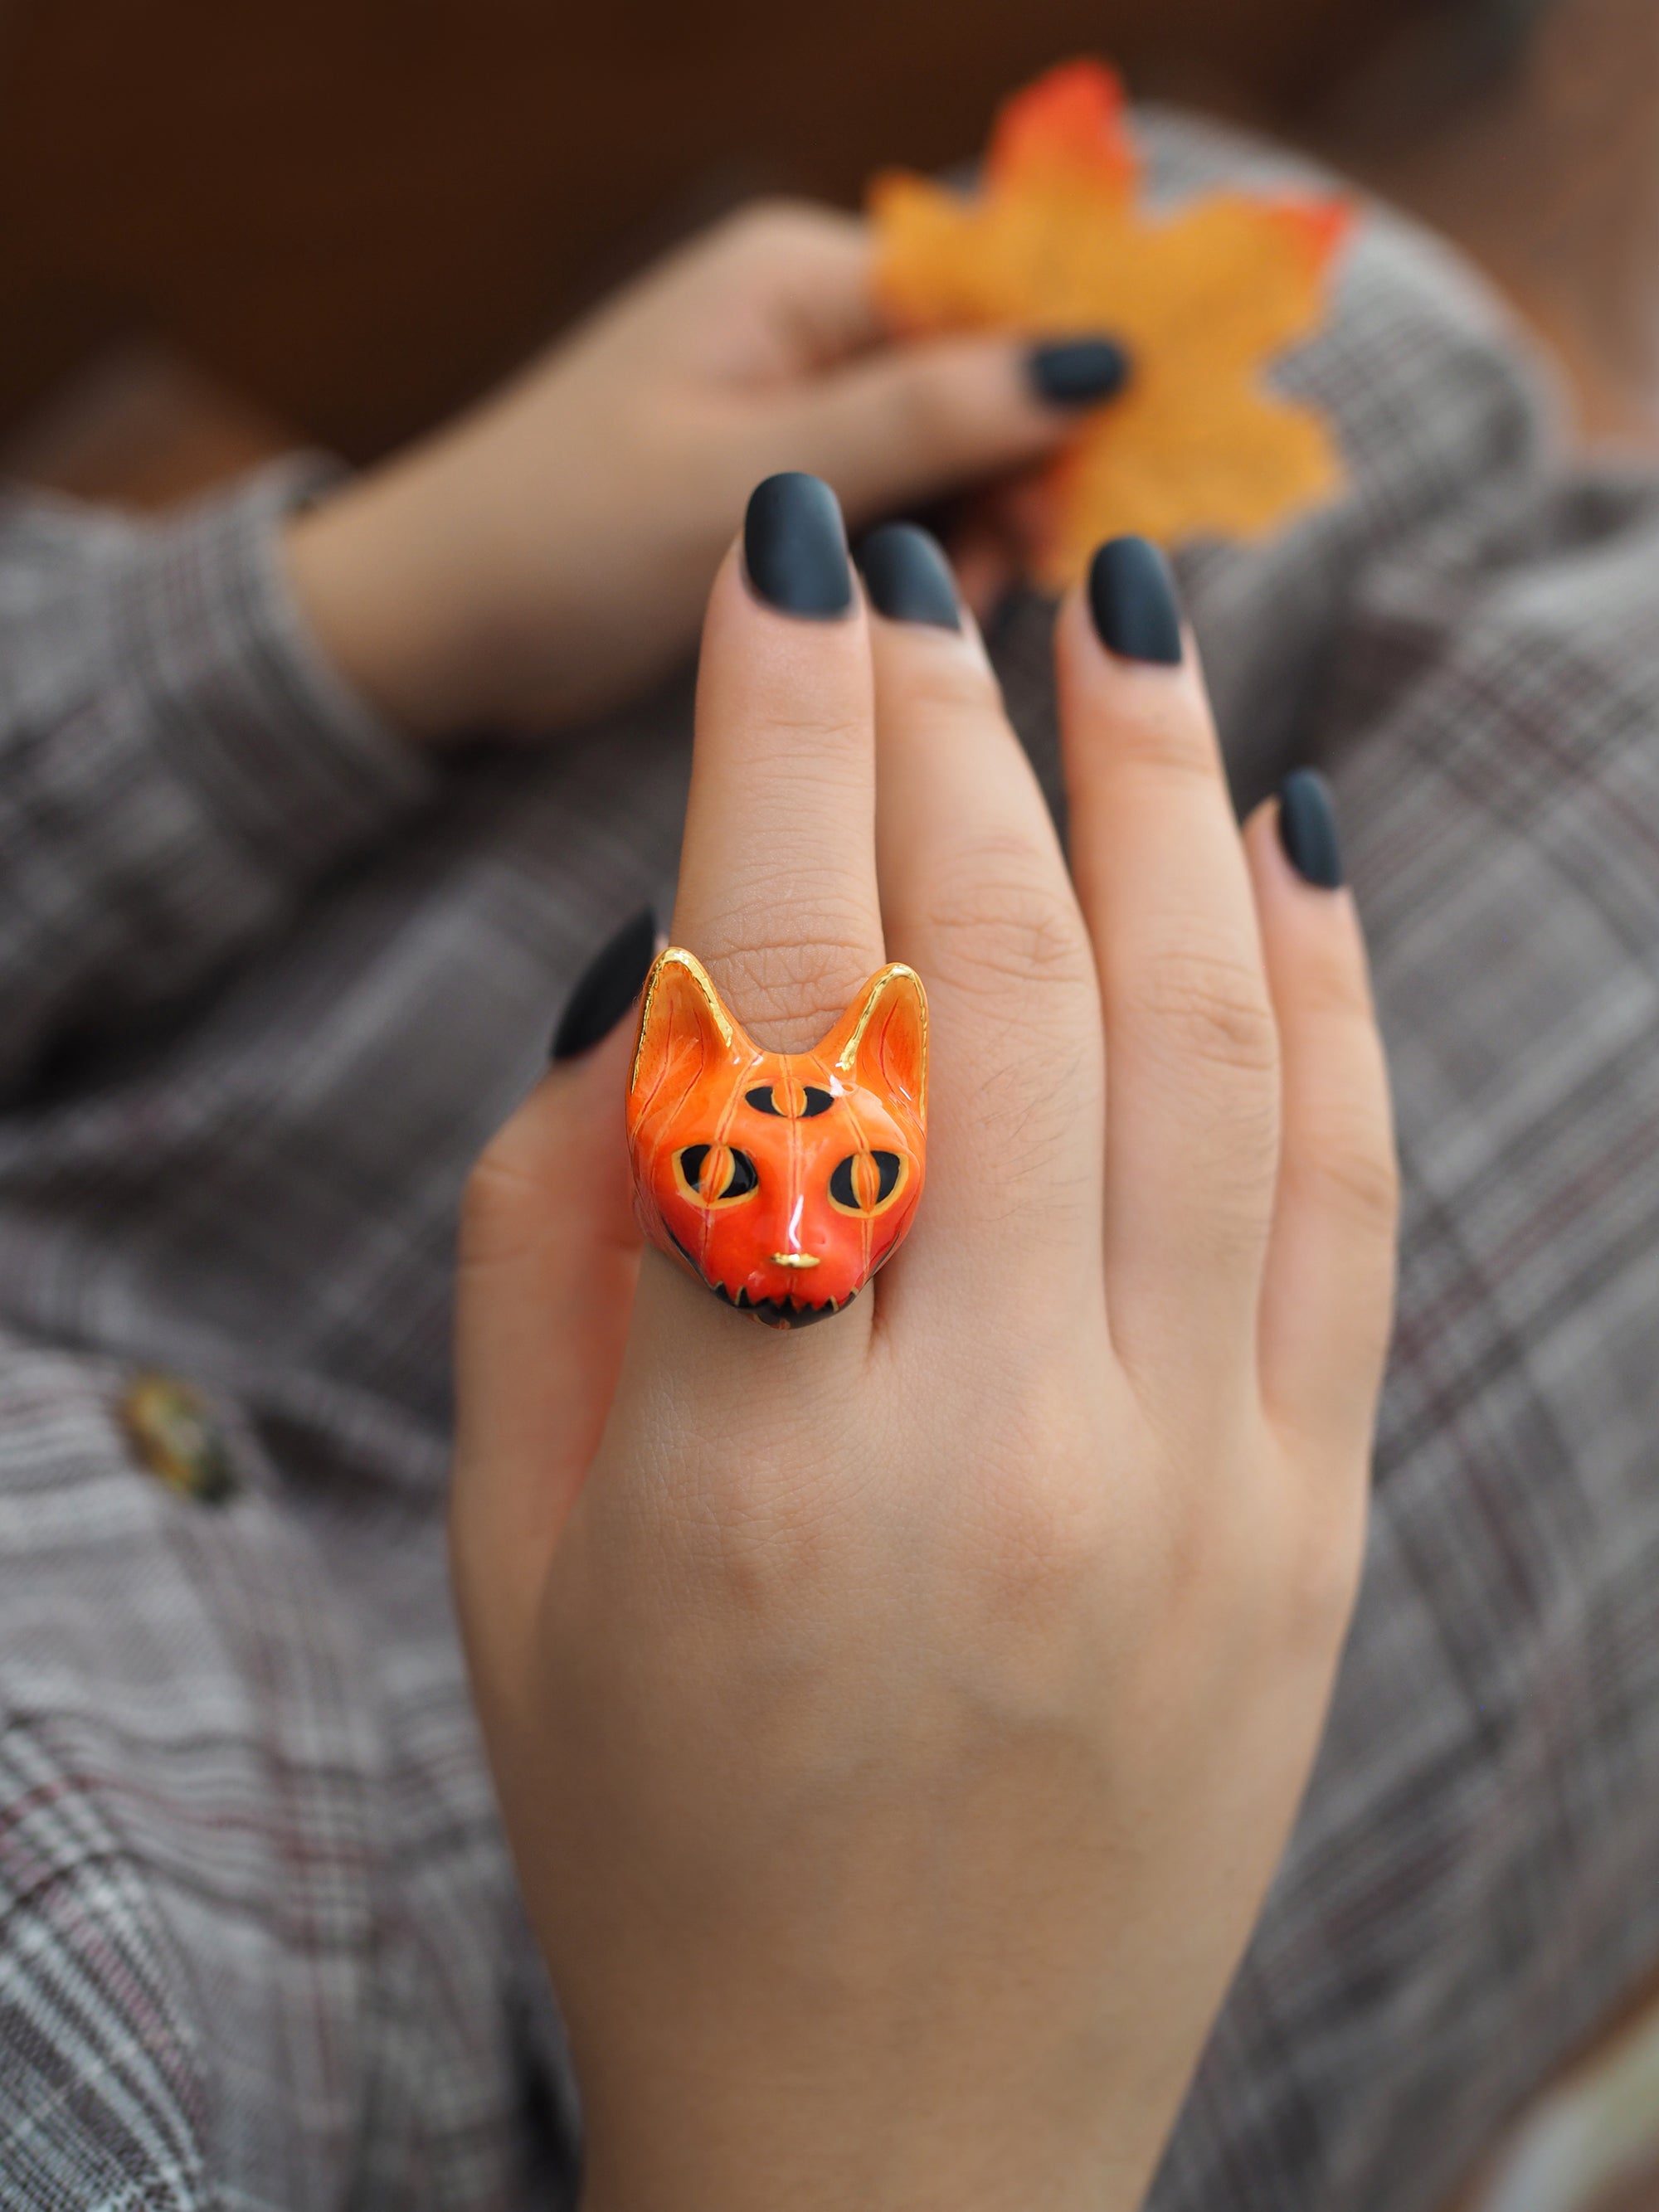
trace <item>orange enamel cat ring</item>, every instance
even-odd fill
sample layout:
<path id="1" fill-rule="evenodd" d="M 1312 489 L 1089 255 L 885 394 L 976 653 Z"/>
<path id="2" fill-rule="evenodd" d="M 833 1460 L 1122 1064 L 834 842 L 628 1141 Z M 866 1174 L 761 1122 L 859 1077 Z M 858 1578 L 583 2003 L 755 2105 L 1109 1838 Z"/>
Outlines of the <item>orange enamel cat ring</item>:
<path id="1" fill-rule="evenodd" d="M 627 1125 L 638 1218 L 647 1237 L 686 1265 L 721 1300 L 776 1328 L 799 1328 L 842 1311 L 902 1242 L 915 1214 L 924 1181 L 927 1055 L 927 1000 L 920 977 L 902 963 L 887 966 L 866 981 L 839 1022 L 813 1050 L 793 1054 L 760 1049 L 726 1008 L 703 966 L 691 953 L 672 945 L 658 956 L 647 981 L 628 1099 Z"/>

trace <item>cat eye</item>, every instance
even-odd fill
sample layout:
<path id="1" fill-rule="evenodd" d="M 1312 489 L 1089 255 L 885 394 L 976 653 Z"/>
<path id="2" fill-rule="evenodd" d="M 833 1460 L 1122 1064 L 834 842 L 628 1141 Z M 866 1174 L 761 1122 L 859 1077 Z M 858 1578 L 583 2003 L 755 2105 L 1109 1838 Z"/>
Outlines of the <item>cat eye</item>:
<path id="1" fill-rule="evenodd" d="M 831 1093 L 817 1085 L 787 1086 L 783 1101 L 780 1103 L 776 1086 L 766 1085 L 754 1087 L 744 1093 L 745 1101 L 754 1110 L 781 1118 L 811 1119 L 829 1110 L 835 1102 Z"/>
<path id="2" fill-rule="evenodd" d="M 886 1151 L 863 1151 L 842 1159 L 830 1175 L 829 1188 L 831 1201 L 842 1211 L 868 1218 L 884 1211 L 897 1195 L 907 1178 L 908 1164 L 902 1156 Z"/>
<path id="3" fill-rule="evenodd" d="M 724 1206 L 746 1197 L 757 1188 L 759 1180 L 755 1164 L 746 1152 L 720 1144 L 684 1146 L 673 1156 L 677 1176 L 686 1194 L 705 1206 Z"/>

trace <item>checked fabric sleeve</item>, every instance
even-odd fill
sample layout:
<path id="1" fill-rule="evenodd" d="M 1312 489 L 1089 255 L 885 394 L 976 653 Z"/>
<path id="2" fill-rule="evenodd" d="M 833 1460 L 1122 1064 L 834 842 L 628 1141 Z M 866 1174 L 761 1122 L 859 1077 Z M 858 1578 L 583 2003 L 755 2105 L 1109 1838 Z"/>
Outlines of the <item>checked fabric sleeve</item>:
<path id="1" fill-rule="evenodd" d="M 61 1040 L 121 1027 L 183 995 L 282 927 L 307 890 L 333 865 L 380 836 L 427 793 L 431 771 L 350 695 L 307 640 L 282 572 L 276 520 L 333 473 L 327 464 L 304 459 L 278 465 L 232 493 L 160 521 L 127 520 L 64 500 L 0 495 L 0 1099 L 15 1093 Z"/>

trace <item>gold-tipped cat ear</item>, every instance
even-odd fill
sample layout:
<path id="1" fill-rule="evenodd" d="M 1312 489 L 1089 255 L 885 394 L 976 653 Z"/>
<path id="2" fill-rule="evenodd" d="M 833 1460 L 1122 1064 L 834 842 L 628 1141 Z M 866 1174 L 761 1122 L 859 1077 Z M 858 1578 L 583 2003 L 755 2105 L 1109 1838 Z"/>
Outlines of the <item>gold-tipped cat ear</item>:
<path id="1" fill-rule="evenodd" d="M 902 963 L 891 963 L 872 977 L 818 1049 L 842 1075 L 875 1091 L 896 1094 L 909 1105 L 920 1121 L 926 1122 L 927 1083 L 928 1021 L 925 990 L 916 972 Z"/>
<path id="2" fill-rule="evenodd" d="M 748 1042 L 725 1008 L 708 974 L 696 957 L 681 948 L 670 946 L 659 955 L 648 975 L 643 991 L 639 1037 L 630 1073 L 630 1090 L 638 1085 L 642 1072 L 649 1079 L 682 1054 L 690 1054 L 704 1062 L 730 1056 L 735 1044 Z"/>
<path id="3" fill-rule="evenodd" d="M 924 987 L 908 967 L 890 966 L 868 980 L 828 1036 L 806 1054 L 762 1052 L 726 1010 L 703 966 L 682 947 L 662 953 L 647 978 L 626 1112 L 637 1219 L 647 1237 L 728 1305 L 775 1328 L 795 1330 L 845 1310 L 902 1241 L 915 1214 L 925 1178 L 927 1019 Z"/>

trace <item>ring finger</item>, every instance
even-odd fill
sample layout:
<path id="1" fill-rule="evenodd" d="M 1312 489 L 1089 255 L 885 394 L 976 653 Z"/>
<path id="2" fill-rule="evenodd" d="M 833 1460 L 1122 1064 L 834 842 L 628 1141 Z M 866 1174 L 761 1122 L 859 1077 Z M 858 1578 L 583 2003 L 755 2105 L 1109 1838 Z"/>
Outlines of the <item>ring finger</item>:
<path id="1" fill-rule="evenodd" d="M 1057 652 L 1073 871 L 1099 967 L 1107 1040 L 1106 1273 L 1114 1335 L 1126 1360 L 1173 1367 L 1183 1389 L 1224 1352 L 1227 1373 L 1251 1363 L 1277 1166 L 1279 1082 L 1276 1031 L 1249 882 L 1200 673 L 1163 557 L 1144 539 L 1118 539 L 1097 553 L 1086 588 L 1071 595 L 1059 623 Z"/>

